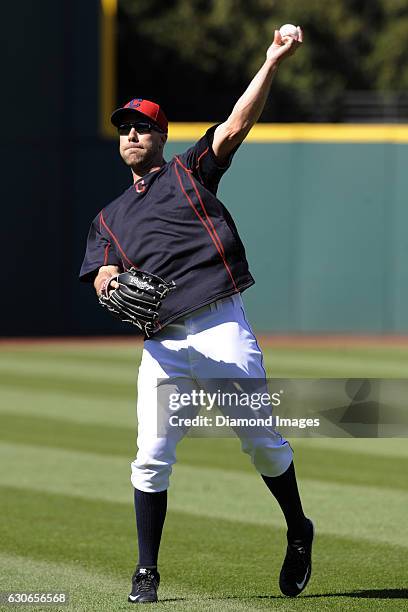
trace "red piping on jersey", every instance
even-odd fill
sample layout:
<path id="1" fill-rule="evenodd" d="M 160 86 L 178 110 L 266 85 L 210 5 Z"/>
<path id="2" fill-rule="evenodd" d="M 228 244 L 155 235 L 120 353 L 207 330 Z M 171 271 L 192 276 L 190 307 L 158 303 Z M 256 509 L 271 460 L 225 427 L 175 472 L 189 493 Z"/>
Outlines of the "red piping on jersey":
<path id="1" fill-rule="evenodd" d="M 205 207 L 204 203 L 200 195 L 196 185 L 194 181 L 190 175 L 188 175 L 190 181 L 196 194 L 201 205 L 204 211 L 206 217 L 208 221 L 212 228 L 213 234 L 219 246 L 224 256 L 225 254 L 224 248 L 220 239 L 216 231 L 211 219 L 208 214 Z"/>
<path id="2" fill-rule="evenodd" d="M 181 167 L 188 173 L 192 173 L 192 170 L 187 168 L 183 164 L 180 160 L 178 156 L 175 156 L 175 158 Z"/>
<path id="3" fill-rule="evenodd" d="M 222 251 L 220 249 L 217 242 L 210 229 L 206 224 L 204 219 L 201 216 L 195 207 L 193 202 L 186 192 L 182 183 L 181 178 L 178 171 L 177 166 L 175 166 L 175 171 L 182 191 L 189 203 L 189 204 L 207 231 L 217 250 L 231 279 L 233 285 L 237 293 L 238 289 L 230 269 Z"/>
<path id="4" fill-rule="evenodd" d="M 203 209 L 208 222 L 211 226 L 214 238 L 217 242 L 219 249 L 222 251 L 223 255 L 225 254 L 223 245 L 216 231 L 211 219 L 208 214 L 206 210 L 205 206 L 194 181 L 191 175 L 191 171 L 189 171 L 188 176 L 191 183 L 201 205 Z M 176 159 L 185 170 L 178 157 L 176 155 Z M 208 147 L 207 149 L 204 153 L 208 151 Z"/>
<path id="5" fill-rule="evenodd" d="M 207 147 L 200 155 L 198 158 L 196 166 L 197 171 L 201 182 L 203 182 L 202 177 L 199 166 L 201 158 L 208 153 L 209 149 L 209 147 Z"/>
<path id="6" fill-rule="evenodd" d="M 104 264 L 102 265 L 106 265 L 108 260 L 108 253 L 111 245 L 112 244 L 108 243 L 105 248 L 104 259 Z"/>
<path id="7" fill-rule="evenodd" d="M 207 147 L 200 155 L 198 158 L 196 167 L 198 168 L 199 166 L 200 161 L 202 157 L 208 153 L 209 149 L 209 147 Z"/>
<path id="8" fill-rule="evenodd" d="M 117 238 L 107 225 L 105 221 L 103 216 L 103 212 L 101 210 L 100 215 L 100 223 L 102 223 L 105 228 L 111 237 L 112 237 L 124 259 L 133 267 L 138 268 L 126 255 L 121 246 Z"/>

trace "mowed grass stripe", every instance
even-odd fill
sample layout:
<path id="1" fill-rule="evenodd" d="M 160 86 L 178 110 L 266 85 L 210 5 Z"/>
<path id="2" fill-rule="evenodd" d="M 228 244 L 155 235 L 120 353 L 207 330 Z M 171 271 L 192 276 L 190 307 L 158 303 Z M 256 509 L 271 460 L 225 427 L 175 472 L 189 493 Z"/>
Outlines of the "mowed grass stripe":
<path id="1" fill-rule="evenodd" d="M 271 356 L 278 354 L 283 358 L 289 358 L 294 355 L 305 360 L 310 358 L 323 359 L 327 357 L 345 361 L 351 359 L 355 359 L 366 362 L 368 361 L 381 362 L 397 361 L 406 362 L 408 358 L 408 347 L 394 346 L 396 347 L 385 347 L 375 346 L 364 348 L 365 347 L 352 346 L 343 348 L 326 346 L 327 347 L 313 347 L 313 339 L 308 347 L 303 346 L 297 347 L 294 345 L 289 347 L 275 346 L 267 346 L 263 347 L 263 352 L 267 355 Z"/>
<path id="2" fill-rule="evenodd" d="M 68 341 L 61 340 L 60 342 L 46 343 L 31 343 L 30 341 L 7 345 L 0 345 L 0 354 L 7 356 L 13 356 L 18 357 L 43 355 L 46 357 L 50 356 L 74 358 L 78 355 L 86 359 L 94 356 L 103 358 L 106 357 L 129 359 L 133 359 L 135 355 L 140 354 L 143 348 L 143 343 L 137 340 L 130 342 L 108 342 L 93 342 L 92 339 L 88 342 L 84 342 L 80 344 L 72 343 Z"/>
<path id="3" fill-rule="evenodd" d="M 9 468 L 0 474 L 0 485 L 81 498 L 124 503 L 131 503 L 130 465 L 125 459 L 114 457 L 98 457 L 85 453 L 32 448 L 23 446 L 0 444 L 1 463 Z M 333 483 L 300 478 L 306 509 L 319 522 L 319 531 L 323 533 L 408 546 L 408 524 L 402 522 L 405 509 L 408 505 L 408 492 L 397 490 Z M 204 516 L 254 524 L 282 526 L 282 516 L 276 504 L 254 469 L 252 473 L 184 465 L 177 465 L 171 481 L 170 494 L 171 505 L 174 510 L 187 512 L 198 517 Z"/>
<path id="4" fill-rule="evenodd" d="M 58 419 L 33 417 L 28 415 L 16 415 L 2 412 L 0 416 L 0 440 L 9 443 L 34 446 L 59 450 L 76 451 L 101 455 L 119 456 L 128 459 L 136 454 L 136 427 L 118 427 L 111 425 L 80 423 Z M 315 480 L 376 487 L 407 490 L 406 474 L 408 473 L 408 457 L 398 458 L 398 469 L 395 469 L 397 462 L 396 458 L 356 453 L 342 450 L 332 451 L 328 453 L 326 449 L 314 448 L 310 444 L 307 448 L 300 446 L 296 452 L 296 460 L 299 473 Z M 235 471 L 241 469 L 248 471 L 252 469 L 248 455 L 240 458 L 241 452 L 237 443 L 229 453 L 224 440 L 215 439 L 203 441 L 191 438 L 187 447 L 179 446 L 178 457 L 181 462 L 191 466 L 229 469 Z"/>
<path id="5" fill-rule="evenodd" d="M 21 444 L 36 445 L 41 448 L 63 449 L 105 455 L 117 455 L 128 457 L 135 453 L 136 445 L 136 427 L 117 427 L 110 425 L 106 426 L 98 424 L 78 423 L 50 418 L 39 418 L 26 415 L 15 415 L 3 412 L 0 416 L 0 440 Z"/>
<path id="6" fill-rule="evenodd" d="M 300 373 L 319 372 L 321 376 L 336 371 L 338 376 L 358 376 L 362 375 L 375 377 L 379 376 L 404 378 L 408 373 L 408 350 L 357 350 L 305 350 L 269 348 L 265 350 L 265 362 L 271 376 L 278 371 L 291 369 Z M 102 346 L 86 352 L 69 350 L 41 351 L 0 352 L 0 370 L 6 373 L 16 368 L 21 372 L 48 372 L 52 374 L 62 371 L 68 375 L 77 374 L 79 378 L 87 374 L 96 376 L 113 368 L 121 378 L 132 376 L 140 361 L 141 347 L 135 347 L 130 353 L 128 348 L 123 348 L 123 353 L 117 349 L 112 353 L 110 347 Z"/>
<path id="7" fill-rule="evenodd" d="M 160 564 L 164 588 L 160 593 L 177 602 L 162 602 L 161 607 L 173 605 L 177 611 L 191 592 L 201 595 L 202 610 L 207 609 L 212 597 L 219 600 L 217 609 L 224 609 L 224 600 L 233 600 L 234 609 L 246 609 L 271 608 L 288 611 L 325 609 L 312 595 L 327 594 L 330 609 L 344 610 L 345 601 L 340 596 L 338 602 L 334 596 L 336 592 L 351 595 L 362 588 L 390 587 L 403 583 L 405 550 L 391 545 L 365 542 L 363 547 L 360 540 L 320 535 L 316 542 L 314 560 L 314 576 L 307 593 L 312 599 L 303 598 L 290 603 L 280 595 L 277 582 L 285 546 L 285 530 L 242 522 L 238 523 L 208 515 L 198 518 L 188 513 L 170 510 L 165 525 Z M 129 576 L 136 557 L 133 509 L 120 504 L 77 499 L 10 488 L 4 490 L 1 499 L 2 516 L 8 516 L 8 530 L 2 522 L 0 526 L 4 552 L 44 563 L 62 564 L 69 574 L 70 565 L 86 571 L 109 576 L 113 588 L 117 585 L 122 587 L 124 576 Z M 369 609 L 370 601 L 358 600 L 354 608 L 352 596 L 346 609 Z M 393 610 L 403 609 L 403 602 L 392 600 Z M 386 568 L 378 561 L 387 559 Z M 32 524 L 32 516 L 36 517 L 35 530 Z M 187 598 L 185 609 L 192 609 Z M 180 590 L 183 594 L 179 602 Z M 90 609 L 100 608 L 94 605 Z"/>
<path id="8" fill-rule="evenodd" d="M 408 491 L 408 487 L 406 475 L 408 471 L 408 456 L 403 454 L 387 456 L 383 453 L 378 454 L 365 452 L 360 452 L 356 444 L 330 449 L 319 446 L 318 441 L 310 440 L 306 445 L 295 438 L 289 442 L 294 450 L 294 454 L 296 469 L 300 476 L 324 482 L 329 482 L 378 487 Z M 254 468 L 250 462 L 249 457 L 240 451 L 240 443 L 235 439 L 213 440 L 187 438 L 179 445 L 177 455 L 179 464 L 183 465 L 229 469 L 236 471 L 252 472 Z"/>
<path id="9" fill-rule="evenodd" d="M 300 475 L 314 480 L 356 485 L 368 486 L 381 488 L 385 490 L 390 489 L 399 489 L 408 493 L 407 475 L 408 471 L 408 458 L 399 458 L 349 452 L 345 450 L 333 450 L 329 452 L 325 449 L 299 446 L 295 446 L 295 455 L 296 469 Z"/>
<path id="10" fill-rule="evenodd" d="M 34 346 L 29 344 L 12 347 L 0 347 L 0 363 L 12 360 L 59 360 L 68 362 L 85 361 L 93 361 L 103 363 L 120 362 L 124 365 L 130 365 L 139 359 L 142 351 L 142 344 L 135 341 L 134 345 L 127 343 L 102 343 L 77 346 L 63 343 L 51 346 L 46 344 Z M 311 345 L 307 347 L 294 345 L 290 347 L 280 346 L 264 346 L 263 351 L 266 356 L 273 357 L 277 355 L 283 359 L 289 359 L 293 356 L 304 361 L 311 359 L 319 359 L 323 361 L 327 358 L 335 359 L 339 361 L 356 360 L 363 362 L 407 363 L 408 357 L 408 348 L 399 346 L 391 347 L 387 346 L 357 347 L 340 348 L 336 347 L 314 347 L 311 340 Z"/>
<path id="11" fill-rule="evenodd" d="M 104 345 L 99 348 L 96 347 L 92 350 L 88 350 L 74 349 L 68 346 L 64 349 L 62 344 L 54 350 L 19 350 L 21 351 L 0 350 L 0 369 L 3 364 L 12 362 L 17 363 L 22 363 L 32 361 L 37 362 L 47 362 L 62 363 L 66 365 L 80 363 L 84 366 L 95 363 L 104 366 L 119 366 L 131 367 L 139 362 L 142 350 L 142 347 L 137 345 L 133 349 L 129 350 L 125 347 L 113 349 Z"/>
<path id="12" fill-rule="evenodd" d="M 122 381 L 112 377 L 112 373 L 93 379 L 87 375 L 80 379 L 76 376 L 69 377 L 63 372 L 59 375 L 51 375 L 47 372 L 41 373 L 31 373 L 27 372 L 23 374 L 16 371 L 0 372 L 0 389 L 13 389 L 24 390 L 27 394 L 27 401 L 30 401 L 31 393 L 34 390 L 57 392 L 61 394 L 88 397 L 107 397 L 124 399 L 128 399 L 135 395 L 136 383 L 136 377 L 133 381 L 128 377 Z"/>
<path id="13" fill-rule="evenodd" d="M 129 397 L 131 393 L 136 396 L 137 367 L 130 374 L 122 371 L 116 376 L 112 369 L 101 370 L 97 373 L 78 368 L 78 372 L 70 372 L 61 367 L 56 368 L 30 367 L 28 365 L 26 369 L 14 367 L 0 369 L 0 389 L 11 389 L 26 390 L 27 394 L 32 390 L 55 391 L 75 395 L 98 396 L 105 394 L 110 396 Z M 316 378 L 323 377 L 322 371 L 311 365 L 302 369 L 290 370 L 283 367 L 275 368 L 273 374 L 274 378 Z M 350 371 L 343 370 L 341 376 L 335 376 L 339 374 L 338 368 L 334 369 L 327 369 L 326 374 L 329 378 L 345 378 L 350 375 Z M 360 372 L 359 376 L 370 376 L 367 372 Z M 398 372 L 394 371 L 396 376 Z"/>
<path id="14" fill-rule="evenodd" d="M 323 354 L 317 354 L 313 352 L 301 354 L 295 351 L 289 353 L 268 349 L 265 353 L 265 364 L 270 376 L 276 376 L 275 372 L 283 369 L 301 372 L 320 372 L 320 376 L 324 376 L 328 371 L 330 376 L 333 371 L 337 372 L 337 376 L 356 376 L 404 378 L 408 375 L 407 356 L 385 358 L 380 354 L 368 358 L 356 355 L 339 355 L 335 352 L 328 351 Z M 100 355 L 90 356 L 85 359 L 79 354 L 71 355 L 66 359 L 64 354 L 58 356 L 38 354 L 19 356 L 7 356 L 3 354 L 0 359 L 0 371 L 6 373 L 16 368 L 23 372 L 30 371 L 55 373 L 61 371 L 69 375 L 77 374 L 81 378 L 86 370 L 90 375 L 96 376 L 112 369 L 122 378 L 133 375 L 140 362 L 140 353 L 135 352 L 134 358 L 122 358 L 121 356 L 106 358 Z"/>
<path id="15" fill-rule="evenodd" d="M 305 510 L 315 521 L 319 532 L 332 535 L 386 543 L 408 547 L 408 526 L 404 520 L 404 509 L 408 504 L 408 491 L 386 490 L 382 488 L 341 484 L 320 481 L 307 478 L 300 478 L 300 487 Z M 283 520 L 280 510 L 256 472 L 249 474 L 178 465 L 175 469 L 175 475 L 170 499 L 176 504 L 176 509 L 201 516 L 209 498 L 217 501 L 210 511 L 217 517 L 230 520 L 244 520 L 250 523 L 281 526 Z M 397 533 L 394 529 L 398 525 Z"/>
<path id="16" fill-rule="evenodd" d="M 292 439 L 291 444 L 295 449 L 300 448 L 307 450 L 308 448 L 323 450 L 328 453 L 332 451 L 342 451 L 348 453 L 354 453 L 387 457 L 392 458 L 408 458 L 408 440 L 405 438 L 315 438 L 311 439 Z"/>
<path id="17" fill-rule="evenodd" d="M 393 361 L 387 360 L 370 362 L 356 358 L 340 358 L 333 356 L 329 353 L 325 356 L 314 356 L 312 352 L 308 359 L 301 356 L 276 354 L 273 356 L 268 353 L 265 355 L 264 364 L 270 377 L 285 377 L 300 378 L 304 376 L 336 378 L 357 377 L 382 378 L 406 378 L 408 374 L 408 369 L 407 362 L 403 360 Z"/>
<path id="18" fill-rule="evenodd" d="M 81 424 L 90 424 L 121 427 L 128 429 L 134 429 L 136 424 L 136 401 L 134 396 L 125 398 L 97 396 L 93 397 L 71 394 L 67 395 L 56 391 L 50 391 L 39 389 L 30 389 L 30 396 L 28 400 L 26 390 L 10 389 L 0 389 L 0 432 L 2 414 L 7 413 L 17 416 L 36 417 L 61 421 L 61 427 L 65 421 Z"/>
<path id="19" fill-rule="evenodd" d="M 28 360 L 8 361 L 0 364 L 0 373 L 3 380 L 9 374 L 14 375 L 17 371 L 23 376 L 27 376 L 38 375 L 43 377 L 48 375 L 51 380 L 55 376 L 62 378 L 67 377 L 73 384 L 77 379 L 79 383 L 89 378 L 94 381 L 110 379 L 123 382 L 127 382 L 131 380 L 135 381 L 138 370 L 138 361 L 133 364 L 124 365 L 120 363 L 104 364 L 103 366 L 92 361 L 85 364 L 80 360 L 73 362 L 68 362 L 56 360 L 50 358 L 46 360 L 37 360 L 34 358 Z"/>
<path id="20" fill-rule="evenodd" d="M 35 606 L 34 610 L 66 610 L 74 608 L 78 610 L 91 610 L 99 591 L 102 608 L 98 605 L 98 609 L 113 610 L 119 596 L 122 592 L 122 604 L 129 585 L 129 580 L 112 576 L 109 572 L 99 573 L 73 563 L 69 563 L 49 561 L 32 558 L 27 554 L 21 556 L 2 553 L 0 559 L 1 587 L 3 591 L 32 592 L 68 592 L 69 606 L 50 605 L 46 606 Z"/>

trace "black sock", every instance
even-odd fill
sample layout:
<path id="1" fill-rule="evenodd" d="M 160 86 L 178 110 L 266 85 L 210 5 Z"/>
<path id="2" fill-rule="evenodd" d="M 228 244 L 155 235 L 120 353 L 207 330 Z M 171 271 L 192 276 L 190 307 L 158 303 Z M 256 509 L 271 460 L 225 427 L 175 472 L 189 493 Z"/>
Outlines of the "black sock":
<path id="1" fill-rule="evenodd" d="M 167 508 L 167 490 L 160 492 L 145 492 L 135 489 L 134 492 L 134 502 L 135 506 L 139 553 L 138 567 L 157 568 L 157 563 L 161 537 Z"/>
<path id="2" fill-rule="evenodd" d="M 297 484 L 293 461 L 287 470 L 281 475 L 276 477 L 272 477 L 261 475 L 264 481 L 273 495 L 277 500 L 285 517 L 288 529 L 288 538 L 293 539 L 302 538 L 305 527 L 305 519 L 299 494 Z"/>

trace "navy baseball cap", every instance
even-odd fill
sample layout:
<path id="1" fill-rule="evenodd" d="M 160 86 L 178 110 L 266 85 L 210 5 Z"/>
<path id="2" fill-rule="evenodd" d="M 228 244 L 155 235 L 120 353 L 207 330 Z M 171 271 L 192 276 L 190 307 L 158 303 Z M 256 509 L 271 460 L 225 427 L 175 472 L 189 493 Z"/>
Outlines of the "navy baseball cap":
<path id="1" fill-rule="evenodd" d="M 148 118 L 160 128 L 163 132 L 168 133 L 168 121 L 163 111 L 159 105 L 153 102 L 139 98 L 134 98 L 122 107 L 119 108 L 114 111 L 111 116 L 111 122 L 115 127 L 119 127 L 123 121 L 123 117 L 130 110 L 143 116 Z"/>

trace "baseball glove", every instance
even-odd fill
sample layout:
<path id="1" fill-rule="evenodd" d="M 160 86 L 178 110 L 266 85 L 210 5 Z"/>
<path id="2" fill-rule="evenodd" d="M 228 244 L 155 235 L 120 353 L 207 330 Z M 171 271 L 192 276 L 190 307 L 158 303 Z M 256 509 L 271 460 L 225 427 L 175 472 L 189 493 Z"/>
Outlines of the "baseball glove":
<path id="1" fill-rule="evenodd" d="M 138 327 L 149 338 L 156 327 L 162 302 L 170 291 L 176 288 L 174 281 L 170 283 L 155 275 L 132 267 L 128 271 L 121 273 L 105 282 L 99 296 L 99 302 L 103 307 L 107 308 L 112 315 L 124 322 L 130 323 Z M 111 281 L 116 281 L 120 286 L 110 291 Z"/>

